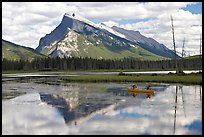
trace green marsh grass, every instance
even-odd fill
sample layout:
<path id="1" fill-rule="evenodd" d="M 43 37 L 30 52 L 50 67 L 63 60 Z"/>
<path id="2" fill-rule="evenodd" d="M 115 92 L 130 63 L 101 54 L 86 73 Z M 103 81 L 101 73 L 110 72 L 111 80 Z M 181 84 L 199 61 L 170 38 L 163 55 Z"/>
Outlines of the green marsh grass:
<path id="1" fill-rule="evenodd" d="M 121 76 L 117 75 L 89 75 L 75 76 L 63 77 L 62 80 L 64 80 L 68 82 L 157 82 L 170 83 L 174 83 L 191 84 L 197 84 L 202 85 L 202 75 L 200 74 L 193 74 L 179 75 L 171 74 L 153 75 L 144 74 L 142 75 Z"/>

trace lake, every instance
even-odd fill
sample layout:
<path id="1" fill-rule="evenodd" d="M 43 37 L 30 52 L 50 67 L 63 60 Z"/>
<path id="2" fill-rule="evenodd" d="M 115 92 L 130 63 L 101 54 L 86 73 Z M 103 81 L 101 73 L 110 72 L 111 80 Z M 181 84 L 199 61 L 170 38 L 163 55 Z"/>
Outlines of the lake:
<path id="1" fill-rule="evenodd" d="M 148 98 L 146 94 L 139 94 L 135 97 L 126 91 L 135 83 L 65 83 L 60 78 L 61 74 L 54 74 L 50 75 L 44 74 L 4 74 L 2 78 L 2 95 L 9 93 L 13 93 L 12 95 L 2 96 L 2 134 L 31 134 L 35 135 L 42 134 L 64 134 L 68 135 L 75 134 L 104 134 L 139 135 L 158 135 L 162 134 L 167 135 L 186 135 L 184 134 L 198 135 L 202 135 L 202 85 L 190 85 L 159 83 L 137 83 L 137 87 L 143 89 L 149 84 L 151 84 L 151 88 L 155 90 L 155 95 Z M 76 73 L 78 74 L 66 74 L 77 76 L 82 74 Z"/>

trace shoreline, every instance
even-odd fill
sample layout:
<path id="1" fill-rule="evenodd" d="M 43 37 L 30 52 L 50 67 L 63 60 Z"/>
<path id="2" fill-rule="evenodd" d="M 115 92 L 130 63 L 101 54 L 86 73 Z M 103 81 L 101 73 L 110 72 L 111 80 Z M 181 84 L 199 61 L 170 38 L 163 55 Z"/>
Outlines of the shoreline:
<path id="1" fill-rule="evenodd" d="M 37 73 L 83 73 L 83 72 L 86 74 L 80 74 L 77 76 L 65 76 L 65 75 L 62 77 L 60 79 L 66 82 L 112 82 L 149 82 L 168 83 L 172 83 L 191 84 L 195 84 L 202 85 L 202 72 L 196 73 L 191 73 L 187 74 L 179 75 L 173 73 L 165 74 L 158 74 L 154 73 L 150 74 L 132 73 L 127 73 L 129 72 L 133 72 L 133 71 L 124 70 L 122 71 L 114 71 L 119 73 L 109 74 L 104 74 L 100 73 L 101 72 L 107 73 L 109 72 L 113 72 L 113 70 L 105 71 L 100 70 L 98 71 L 97 70 L 91 71 L 85 70 L 87 71 L 42 71 L 38 71 L 34 70 L 36 71 L 2 71 L 2 74 L 14 74 Z M 93 74 L 89 74 L 86 72 L 93 72 Z M 98 72 L 100 74 L 94 74 L 94 72 Z M 142 72 L 136 70 L 134 72 Z M 151 70 L 147 70 L 145 71 L 149 71 Z M 59 75 L 60 78 L 60 74 Z"/>

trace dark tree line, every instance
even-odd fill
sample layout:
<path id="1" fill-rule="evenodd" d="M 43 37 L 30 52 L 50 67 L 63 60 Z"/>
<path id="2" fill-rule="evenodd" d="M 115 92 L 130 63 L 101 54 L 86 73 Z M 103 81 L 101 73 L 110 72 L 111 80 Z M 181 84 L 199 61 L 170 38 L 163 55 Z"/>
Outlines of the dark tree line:
<path id="1" fill-rule="evenodd" d="M 116 60 L 106 59 L 108 60 L 102 59 L 82 58 L 74 58 L 76 57 L 70 58 L 62 58 L 56 57 L 58 58 L 37 58 L 32 61 L 25 60 L 13 61 L 12 61 L 5 59 L 2 60 L 2 70 L 44 70 L 48 69 L 65 70 L 86 70 L 107 69 L 164 69 L 162 70 L 169 69 L 174 69 L 175 67 L 175 61 L 173 60 L 168 60 L 148 61 L 142 61 L 137 59 L 129 58 L 125 58 L 120 60 Z M 201 69 L 202 67 L 202 58 L 196 58 L 192 59 L 181 59 L 177 60 L 179 69 L 180 68 L 187 69 Z"/>

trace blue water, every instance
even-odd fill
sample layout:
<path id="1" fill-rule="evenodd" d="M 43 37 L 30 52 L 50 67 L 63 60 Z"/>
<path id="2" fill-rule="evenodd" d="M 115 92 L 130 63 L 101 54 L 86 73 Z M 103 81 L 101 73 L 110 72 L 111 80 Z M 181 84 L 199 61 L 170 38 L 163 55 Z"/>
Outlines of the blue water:
<path id="1" fill-rule="evenodd" d="M 200 120 L 194 120 L 193 122 L 189 124 L 184 126 L 185 127 L 191 130 L 199 130 L 197 131 L 202 132 L 202 121 Z"/>

